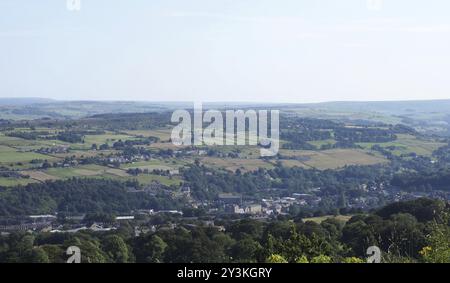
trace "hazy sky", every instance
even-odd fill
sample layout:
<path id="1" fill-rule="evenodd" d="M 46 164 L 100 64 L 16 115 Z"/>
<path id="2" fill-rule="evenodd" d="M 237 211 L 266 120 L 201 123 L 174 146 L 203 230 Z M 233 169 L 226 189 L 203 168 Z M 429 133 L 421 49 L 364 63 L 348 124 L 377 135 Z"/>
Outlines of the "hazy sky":
<path id="1" fill-rule="evenodd" d="M 368 0 L 94 0 L 81 0 L 81 11 L 75 12 L 67 9 L 66 0 L 0 0 L 0 97 L 45 97 L 63 99 L 194 101 L 308 102 L 338 100 L 390 100 L 450 98 L 450 0 L 386 0 L 368 6 Z"/>

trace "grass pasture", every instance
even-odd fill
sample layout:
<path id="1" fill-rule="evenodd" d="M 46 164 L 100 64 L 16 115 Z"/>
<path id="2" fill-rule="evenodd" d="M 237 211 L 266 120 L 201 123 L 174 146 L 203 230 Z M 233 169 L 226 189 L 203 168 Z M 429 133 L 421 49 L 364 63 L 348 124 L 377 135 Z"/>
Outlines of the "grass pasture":
<path id="1" fill-rule="evenodd" d="M 180 150 L 180 149 L 188 147 L 189 146 L 179 146 L 172 144 L 174 143 L 168 142 L 157 142 L 159 143 L 154 143 L 148 146 L 148 148 L 153 149 L 160 149 L 165 150 L 169 149 L 176 150 Z"/>
<path id="2" fill-rule="evenodd" d="M 27 146 L 31 146 L 39 143 L 35 142 L 37 141 L 32 141 L 14 137 L 5 136 L 4 134 L 0 134 L 0 145 L 14 147 Z"/>
<path id="3" fill-rule="evenodd" d="M 211 166 L 218 168 L 223 168 L 230 171 L 236 171 L 238 168 L 244 172 L 254 171 L 260 168 L 265 168 L 269 169 L 273 167 L 272 164 L 261 159 L 244 159 L 238 158 L 234 159 L 230 158 L 225 159 L 212 157 L 205 157 L 200 160 L 206 165 Z"/>
<path id="4" fill-rule="evenodd" d="M 307 166 L 323 170 L 328 169 L 336 169 L 341 168 L 347 165 L 372 165 L 387 162 L 387 159 L 380 156 L 368 154 L 366 151 L 354 149 L 331 149 L 333 150 L 316 151 L 294 150 L 280 150 L 280 153 L 285 156 L 293 157 L 297 157 L 301 163 Z"/>
<path id="5" fill-rule="evenodd" d="M 0 187 L 11 187 L 19 185 L 26 185 L 31 183 L 35 183 L 36 181 L 30 178 L 31 179 L 25 178 L 8 178 L 0 177 Z"/>
<path id="6" fill-rule="evenodd" d="M 154 164 L 156 165 L 147 165 L 132 167 L 127 168 L 130 169 L 134 169 L 149 170 L 147 171 L 152 172 L 154 170 L 175 170 L 173 169 L 175 168 L 164 165 L 158 165 Z"/>
<path id="7" fill-rule="evenodd" d="M 161 176 L 150 174 L 141 174 L 137 176 L 128 175 L 125 170 L 115 168 L 111 168 L 97 165 L 86 165 L 84 166 L 65 168 L 51 168 L 47 170 L 27 170 L 21 171 L 22 175 L 29 176 L 29 179 L 25 178 L 20 179 L 8 178 L 0 178 L 0 186 L 8 186 L 25 185 L 29 183 L 66 179 L 74 177 L 81 178 L 105 178 L 121 180 L 121 181 L 128 180 L 137 180 L 139 183 L 144 185 L 149 184 L 154 181 L 157 181 L 165 185 L 180 185 L 182 180 L 177 176 L 171 177 Z"/>
<path id="8" fill-rule="evenodd" d="M 48 181 L 57 180 L 58 178 L 54 176 L 50 175 L 43 171 L 33 170 L 29 170 L 31 171 L 23 171 L 21 172 L 22 174 L 30 177 L 30 179 L 41 182 Z"/>
<path id="9" fill-rule="evenodd" d="M 311 221 L 316 223 L 319 224 L 328 219 L 335 219 L 342 222 L 348 222 L 352 217 L 353 216 L 343 215 L 338 215 L 336 216 L 330 215 L 326 216 L 324 216 L 308 218 L 301 219 L 305 222 Z"/>
<path id="10" fill-rule="evenodd" d="M 384 143 L 378 143 L 378 145 L 384 148 L 390 147 L 392 146 L 396 148 L 393 150 L 393 154 L 399 155 L 406 154 L 415 153 L 418 155 L 431 156 L 434 151 L 441 147 L 447 144 L 442 143 L 431 140 L 419 139 L 413 136 L 409 135 L 398 135 L 398 139 L 396 141 Z M 362 146 L 364 148 L 369 149 L 377 143 L 359 143 L 358 145 Z"/>
<path id="11" fill-rule="evenodd" d="M 298 160 L 280 160 L 282 165 L 289 168 L 293 167 L 310 168 L 310 166 L 308 166 L 304 163 Z"/>
<path id="12" fill-rule="evenodd" d="M 320 149 L 321 146 L 323 145 L 327 145 L 329 144 L 334 145 L 336 142 L 336 140 L 332 139 L 329 139 L 325 140 L 319 140 L 307 142 L 310 144 L 315 146 Z"/>
<path id="13" fill-rule="evenodd" d="M 175 185 L 178 186 L 181 184 L 182 180 L 178 177 L 172 177 L 162 176 L 150 174 L 141 174 L 135 177 L 130 177 L 130 179 L 136 179 L 141 184 L 145 184 L 143 185 L 149 184 L 155 181 L 167 186 Z"/>
<path id="14" fill-rule="evenodd" d="M 42 154 L 31 152 L 24 152 L 18 151 L 14 148 L 8 146 L 0 145 L 0 164 L 6 164 L 22 162 L 28 162 L 34 159 L 40 159 L 44 160 L 46 159 L 50 161 L 57 159 L 43 154 Z"/>
<path id="15" fill-rule="evenodd" d="M 88 177 L 99 176 L 112 175 L 106 171 L 110 169 L 110 168 L 102 166 L 96 165 L 84 165 L 84 166 L 64 168 L 51 168 L 46 170 L 46 174 L 53 176 L 60 179 L 64 179 L 74 177 Z"/>
<path id="16" fill-rule="evenodd" d="M 88 150 L 72 150 L 66 153 L 56 153 L 51 155 L 60 158 L 72 157 L 75 156 L 75 158 L 80 158 L 93 157 L 98 156 L 102 154 L 105 155 L 105 156 L 115 152 L 114 150 L 104 150 L 100 151 Z"/>
<path id="17" fill-rule="evenodd" d="M 126 135 L 116 134 L 110 133 L 112 134 L 92 135 L 86 135 L 84 139 L 85 143 L 86 144 L 90 146 L 93 144 L 97 144 L 99 146 L 102 144 L 107 144 L 111 146 L 112 146 L 114 142 L 116 142 L 120 140 L 124 141 L 127 140 L 132 140 L 137 138 L 135 137 L 130 135 Z"/>
<path id="18" fill-rule="evenodd" d="M 159 138 L 161 142 L 167 142 L 170 140 L 171 136 L 171 129 L 162 129 L 158 130 L 132 130 L 126 131 L 124 132 L 131 136 L 136 136 L 151 137 L 151 136 Z"/>

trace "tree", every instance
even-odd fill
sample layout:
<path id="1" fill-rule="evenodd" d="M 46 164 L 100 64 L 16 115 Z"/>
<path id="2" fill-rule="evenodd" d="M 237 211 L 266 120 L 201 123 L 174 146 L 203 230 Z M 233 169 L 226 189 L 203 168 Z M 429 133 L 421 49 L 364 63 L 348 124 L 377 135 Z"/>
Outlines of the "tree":
<path id="1" fill-rule="evenodd" d="M 15 233 L 9 236 L 9 243 L 10 249 L 6 253 L 6 262 L 15 263 L 25 262 L 29 262 L 31 258 L 31 254 L 33 249 L 34 240 L 35 240 L 34 236 L 29 234 Z"/>
<path id="2" fill-rule="evenodd" d="M 218 247 L 219 251 L 219 252 L 222 256 L 223 257 L 219 260 L 223 262 L 227 262 L 232 259 L 231 252 L 233 246 L 235 245 L 236 241 L 232 239 L 230 235 L 223 233 L 219 232 L 215 232 L 212 236 L 212 241 L 216 243 Z"/>
<path id="3" fill-rule="evenodd" d="M 440 217 L 444 213 L 445 207 L 445 203 L 441 201 L 437 200 L 427 199 L 422 198 L 417 200 L 403 202 L 393 203 L 386 206 L 378 210 L 376 214 L 386 219 L 390 217 L 391 215 L 401 213 L 408 213 L 412 215 L 420 222 L 431 221 Z"/>
<path id="4" fill-rule="evenodd" d="M 239 262 L 253 263 L 256 262 L 256 258 L 258 254 L 262 251 L 262 247 L 259 242 L 256 241 L 250 237 L 246 237 L 246 238 L 240 240 L 232 247 L 231 254 L 234 261 Z"/>
<path id="5" fill-rule="evenodd" d="M 65 263 L 67 259 L 66 257 L 65 250 L 59 245 L 42 245 L 44 246 L 40 246 L 46 253 L 47 256 L 49 260 L 49 262 L 54 263 Z"/>
<path id="6" fill-rule="evenodd" d="M 109 145 L 107 144 L 102 144 L 101 146 L 100 144 L 99 150 L 108 150 L 109 149 Z"/>
<path id="7" fill-rule="evenodd" d="M 364 263 L 366 262 L 362 259 L 355 257 L 347 257 L 342 260 L 342 263 L 352 263 L 350 264 L 359 263 Z"/>
<path id="8" fill-rule="evenodd" d="M 371 227 L 361 220 L 354 222 L 350 222 L 344 227 L 343 232 L 342 241 L 350 247 L 357 256 L 364 256 L 368 247 L 372 245 L 376 245 L 376 240 Z"/>
<path id="9" fill-rule="evenodd" d="M 332 261 L 331 257 L 324 255 L 321 255 L 314 257 L 311 259 L 311 263 L 332 263 Z"/>
<path id="10" fill-rule="evenodd" d="M 288 261 L 282 256 L 277 254 L 273 254 L 269 256 L 266 261 L 268 262 L 266 263 L 288 263 Z"/>
<path id="11" fill-rule="evenodd" d="M 79 233 L 76 237 L 67 243 L 65 243 L 69 246 L 76 246 L 80 248 L 81 252 L 81 263 L 104 263 L 108 262 L 108 256 L 104 253 L 100 247 L 100 243 L 98 239 L 92 238 L 87 234 Z"/>
<path id="12" fill-rule="evenodd" d="M 307 257 L 306 256 L 302 256 L 296 259 L 296 263 L 305 264 L 305 263 L 309 263 L 309 261 Z"/>
<path id="13" fill-rule="evenodd" d="M 401 256 L 412 257 L 417 256 L 417 253 L 424 244 L 425 240 L 422 231 L 422 224 L 418 223 L 415 217 L 410 214 L 402 213 L 392 215 L 388 222 L 386 220 L 384 226 L 380 232 L 381 239 L 380 243 L 380 247 L 389 253 L 392 253 L 398 256 L 403 257 Z"/>
<path id="14" fill-rule="evenodd" d="M 269 254 L 277 254 L 282 256 L 289 262 L 295 262 L 303 256 L 310 258 L 321 255 L 334 253 L 332 246 L 328 240 L 322 236 L 320 236 L 313 232 L 309 235 L 297 232 L 296 227 L 292 225 L 289 238 L 276 238 L 269 234 L 266 241 L 266 249 Z"/>
<path id="15" fill-rule="evenodd" d="M 142 248 L 143 248 L 146 255 L 145 261 L 147 262 L 154 263 L 158 263 L 163 261 L 163 256 L 166 249 L 168 245 L 167 244 L 163 239 L 156 235 L 152 235 L 149 240 Z"/>
<path id="16" fill-rule="evenodd" d="M 102 243 L 102 248 L 111 260 L 116 263 L 124 263 L 128 262 L 130 257 L 128 247 L 125 242 L 120 236 L 116 235 L 109 235 L 104 238 L 104 239 Z"/>
<path id="17" fill-rule="evenodd" d="M 35 263 L 50 263 L 49 258 L 45 250 L 39 247 L 37 247 L 33 249 L 30 256 L 30 261 L 28 262 Z"/>
<path id="18" fill-rule="evenodd" d="M 420 252 L 421 257 L 423 262 L 430 263 L 450 263 L 450 227 L 442 224 L 433 223 L 431 228 L 431 232 L 427 238 L 427 246 L 423 247 Z"/>

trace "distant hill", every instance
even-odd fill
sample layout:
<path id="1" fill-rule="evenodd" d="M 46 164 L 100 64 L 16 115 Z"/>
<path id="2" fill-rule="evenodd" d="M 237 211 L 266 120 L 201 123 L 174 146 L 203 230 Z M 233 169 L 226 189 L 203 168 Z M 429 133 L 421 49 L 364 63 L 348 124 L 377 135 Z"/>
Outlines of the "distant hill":
<path id="1" fill-rule="evenodd" d="M 269 103 L 257 102 L 253 103 L 249 102 L 208 102 L 203 104 L 204 108 L 222 108 L 227 107 L 236 108 L 240 107 L 244 108 L 255 107 L 272 107 L 276 106 L 282 108 L 296 107 L 317 109 L 318 108 L 343 111 L 344 110 L 355 112 L 364 112 L 368 111 L 395 114 L 401 114 L 415 112 L 450 112 L 450 99 L 446 100 L 400 101 L 340 101 L 317 103 Z M 45 98 L 0 98 L 0 106 L 24 106 L 36 104 L 58 104 L 59 106 L 67 104 L 78 107 L 83 106 L 98 107 L 102 108 L 106 106 L 117 108 L 122 107 L 143 108 L 146 110 L 154 108 L 172 109 L 177 108 L 189 108 L 194 105 L 189 102 L 162 102 L 140 101 L 64 101 Z"/>
<path id="2" fill-rule="evenodd" d="M 51 103 L 56 102 L 55 100 L 44 98 L 0 98 L 0 106 L 22 106 L 27 105 L 38 104 Z"/>
<path id="3" fill-rule="evenodd" d="M 435 100 L 413 101 L 395 101 L 351 102 L 329 102 L 313 104 L 303 104 L 307 107 L 320 107 L 332 110 L 359 112 L 377 112 L 398 115 L 416 112 L 427 113 L 439 112 L 444 113 L 450 113 L 450 99 L 448 100 Z"/>
<path id="4" fill-rule="evenodd" d="M 448 100 L 406 101 L 332 102 L 301 104 L 250 102 L 211 102 L 202 104 L 204 109 L 278 109 L 284 112 L 306 117 L 344 121 L 359 121 L 360 123 L 379 122 L 390 124 L 397 124 L 401 123 L 411 127 L 423 133 L 450 136 L 450 99 Z M 100 114 L 139 113 L 150 113 L 172 111 L 176 109 L 189 109 L 193 107 L 193 102 L 164 102 L 130 101 L 69 101 L 40 98 L 0 98 L 0 119 L 14 120 L 47 118 L 62 119 L 76 119 Z"/>

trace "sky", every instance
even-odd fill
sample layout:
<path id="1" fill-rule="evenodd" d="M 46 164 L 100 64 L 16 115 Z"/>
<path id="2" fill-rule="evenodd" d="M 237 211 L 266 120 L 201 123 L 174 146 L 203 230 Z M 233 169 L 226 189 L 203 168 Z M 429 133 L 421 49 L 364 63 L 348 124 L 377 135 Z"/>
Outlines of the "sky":
<path id="1" fill-rule="evenodd" d="M 301 103 L 331 101 L 450 99 L 450 1 L 446 0 L 165 0 L 80 0 L 81 6 L 62 0 L 0 0 L 0 97 L 41 97 L 68 100 L 103 100 L 279 102 Z"/>

